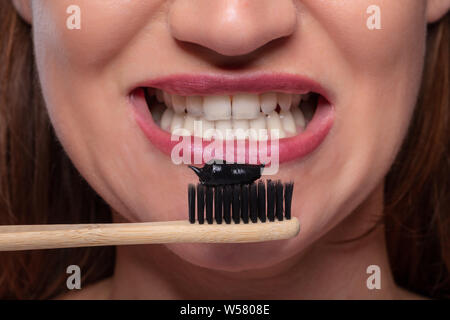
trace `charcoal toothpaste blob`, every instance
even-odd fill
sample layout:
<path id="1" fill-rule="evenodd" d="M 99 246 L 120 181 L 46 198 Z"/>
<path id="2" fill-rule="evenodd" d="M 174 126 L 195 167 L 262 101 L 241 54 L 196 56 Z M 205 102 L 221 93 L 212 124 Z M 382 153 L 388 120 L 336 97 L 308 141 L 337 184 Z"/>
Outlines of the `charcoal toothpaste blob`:
<path id="1" fill-rule="evenodd" d="M 210 163 L 205 164 L 203 168 L 198 168 L 193 166 L 189 166 L 198 176 L 201 184 L 208 186 L 213 186 L 237 184 L 250 184 L 261 177 L 261 174 L 265 164 L 258 165 L 230 163 L 215 160 Z"/>

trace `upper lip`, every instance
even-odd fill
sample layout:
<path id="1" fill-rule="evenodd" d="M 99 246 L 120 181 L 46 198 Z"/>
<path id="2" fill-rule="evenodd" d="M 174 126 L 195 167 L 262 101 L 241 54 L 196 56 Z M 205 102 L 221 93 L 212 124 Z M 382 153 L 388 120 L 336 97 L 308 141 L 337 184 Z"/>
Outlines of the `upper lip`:
<path id="1" fill-rule="evenodd" d="M 144 81 L 137 86 L 140 87 L 150 87 L 160 89 L 172 94 L 182 95 L 186 96 L 193 95 L 206 95 L 233 94 L 239 92 L 253 93 L 257 94 L 272 91 L 301 94 L 312 92 L 320 94 L 330 102 L 330 95 L 329 91 L 316 81 L 305 76 L 287 73 L 259 73 L 257 74 L 235 75 L 195 74 L 175 74 L 156 78 Z"/>

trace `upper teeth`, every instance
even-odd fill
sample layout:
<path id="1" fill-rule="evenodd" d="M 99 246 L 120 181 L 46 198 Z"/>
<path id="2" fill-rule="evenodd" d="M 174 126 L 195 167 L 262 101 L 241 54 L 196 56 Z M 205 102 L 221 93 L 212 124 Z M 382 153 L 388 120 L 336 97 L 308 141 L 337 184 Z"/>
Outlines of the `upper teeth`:
<path id="1" fill-rule="evenodd" d="M 160 124 L 161 128 L 168 131 L 173 131 L 179 128 L 183 128 L 192 133 L 195 120 L 202 121 L 206 128 L 214 128 L 218 130 L 233 129 L 239 129 L 243 132 L 247 129 L 279 129 L 280 138 L 295 135 L 299 126 L 302 131 L 306 125 L 304 115 L 299 108 L 290 109 L 299 105 L 306 95 L 270 92 L 261 94 L 239 93 L 232 95 L 184 96 L 169 93 L 157 89 L 155 93 L 156 99 L 167 107 L 162 116 Z M 281 110 L 279 114 L 275 111 L 278 104 Z"/>
<path id="2" fill-rule="evenodd" d="M 253 94 L 237 94 L 232 97 L 232 115 L 233 119 L 255 119 L 258 115 L 260 111 L 260 96 Z"/>
<path id="3" fill-rule="evenodd" d="M 200 96 L 190 96 L 186 97 L 186 105 L 187 113 L 188 113 L 194 116 L 201 116 L 203 113 L 203 98 Z"/>
<path id="4" fill-rule="evenodd" d="M 220 120 L 226 120 L 231 118 L 232 112 L 231 101 L 230 96 L 205 96 L 203 99 L 203 114 L 205 119 L 213 121 Z"/>
<path id="5" fill-rule="evenodd" d="M 261 111 L 269 115 L 279 105 L 282 110 L 290 110 L 291 106 L 298 106 L 302 99 L 302 95 L 298 94 L 280 93 L 268 92 L 259 95 L 255 94 L 241 93 L 230 95 L 190 96 L 185 97 L 156 90 L 156 96 L 159 102 L 164 102 L 168 108 L 173 108 L 176 113 L 183 113 L 187 112 L 193 116 L 202 116 L 206 119 L 211 121 L 235 119 L 245 119 L 249 120 L 256 119 Z"/>

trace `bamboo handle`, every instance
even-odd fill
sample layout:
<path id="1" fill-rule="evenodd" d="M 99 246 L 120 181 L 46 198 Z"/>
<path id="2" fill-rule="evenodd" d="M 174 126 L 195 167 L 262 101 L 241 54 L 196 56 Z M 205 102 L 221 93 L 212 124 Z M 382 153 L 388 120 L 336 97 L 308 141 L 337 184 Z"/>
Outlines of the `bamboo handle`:
<path id="1" fill-rule="evenodd" d="M 36 225 L 0 226 L 0 251 L 13 251 L 77 247 L 148 244 L 175 243 L 230 243 L 257 242 L 286 239 L 296 236 L 300 228 L 298 218 L 293 218 L 289 220 L 260 223 L 234 224 L 191 224 L 187 221 L 176 221 L 141 223 L 82 224 L 64 225 Z"/>

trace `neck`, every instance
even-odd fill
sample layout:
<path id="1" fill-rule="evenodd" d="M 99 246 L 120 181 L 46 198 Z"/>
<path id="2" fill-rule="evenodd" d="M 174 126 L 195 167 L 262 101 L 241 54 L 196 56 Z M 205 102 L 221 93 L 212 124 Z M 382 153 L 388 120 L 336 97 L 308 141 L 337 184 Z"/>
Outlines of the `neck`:
<path id="1" fill-rule="evenodd" d="M 115 273 L 111 281 L 110 298 L 143 299 L 356 299 L 393 298 L 397 290 L 391 274 L 387 253 L 383 228 L 380 226 L 367 236 L 348 242 L 342 241 L 360 236 L 373 225 L 373 219 L 369 221 L 369 217 L 381 217 L 383 204 L 382 187 L 380 187 L 349 217 L 316 243 L 307 251 L 271 268 L 241 272 L 225 272 L 206 269 L 191 264 L 179 258 L 162 245 L 118 247 Z M 366 285 L 369 275 L 366 271 L 369 265 L 378 265 L 381 271 L 381 289 L 369 290 Z"/>

